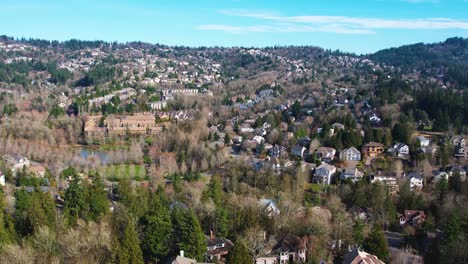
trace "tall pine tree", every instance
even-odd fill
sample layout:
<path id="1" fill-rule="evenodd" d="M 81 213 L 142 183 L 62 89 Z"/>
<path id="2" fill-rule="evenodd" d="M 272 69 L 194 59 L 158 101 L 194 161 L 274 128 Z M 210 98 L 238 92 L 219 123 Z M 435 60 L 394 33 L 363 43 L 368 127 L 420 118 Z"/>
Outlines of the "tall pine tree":
<path id="1" fill-rule="evenodd" d="M 364 242 L 364 249 L 369 253 L 375 255 L 380 259 L 384 261 L 387 261 L 389 256 L 388 244 L 384 236 L 383 230 L 380 226 L 380 224 L 376 224 Z"/>
<path id="2" fill-rule="evenodd" d="M 175 228 L 175 240 L 176 246 L 178 250 L 184 250 L 187 256 L 195 259 L 199 261 L 203 260 L 206 249 L 206 239 L 201 228 L 199 220 L 193 210 L 175 209 L 173 212 L 173 225 Z"/>
<path id="3" fill-rule="evenodd" d="M 115 262 L 119 263 L 140 264 L 144 263 L 142 251 L 140 247 L 140 242 L 137 233 L 134 221 L 131 217 L 125 207 L 117 206 L 114 211 L 112 219 L 112 224 L 115 236 L 114 245 L 115 258 Z"/>
<path id="4" fill-rule="evenodd" d="M 153 194 L 150 203 L 150 208 L 140 221 L 143 228 L 142 246 L 146 259 L 150 261 L 155 260 L 159 260 L 168 255 L 171 248 L 173 238 L 172 237 L 173 232 L 170 212 L 169 212 L 168 208 L 164 202 L 165 198 L 161 196 L 164 193 L 158 192 Z"/>

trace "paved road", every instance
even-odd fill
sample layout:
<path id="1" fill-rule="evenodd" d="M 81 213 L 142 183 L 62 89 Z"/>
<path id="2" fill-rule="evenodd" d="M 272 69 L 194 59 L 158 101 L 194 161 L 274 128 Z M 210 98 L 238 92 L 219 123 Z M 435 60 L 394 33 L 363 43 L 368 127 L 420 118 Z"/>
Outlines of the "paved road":
<path id="1" fill-rule="evenodd" d="M 402 242 L 402 238 L 400 233 L 394 232 L 385 231 L 384 233 L 390 247 L 399 249 Z"/>

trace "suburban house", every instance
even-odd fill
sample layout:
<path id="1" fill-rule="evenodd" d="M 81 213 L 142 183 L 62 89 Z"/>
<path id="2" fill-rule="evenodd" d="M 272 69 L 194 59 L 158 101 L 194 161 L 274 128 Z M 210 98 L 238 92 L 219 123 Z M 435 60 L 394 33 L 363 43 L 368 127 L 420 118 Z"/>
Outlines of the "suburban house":
<path id="1" fill-rule="evenodd" d="M 345 126 L 343 124 L 339 123 L 335 123 L 330 126 L 334 129 L 334 131 L 344 130 L 345 128 Z"/>
<path id="2" fill-rule="evenodd" d="M 398 178 L 395 172 L 390 172 L 378 171 L 378 173 L 373 175 L 371 175 L 371 183 L 377 182 L 377 181 L 382 183 L 386 185 L 388 187 L 390 195 L 391 194 L 396 194 L 398 191 L 398 186 L 397 182 Z"/>
<path id="3" fill-rule="evenodd" d="M 305 154 L 306 149 L 305 147 L 298 145 L 296 145 L 292 147 L 291 152 L 292 155 L 302 158 L 304 157 L 304 152 Z"/>
<path id="4" fill-rule="evenodd" d="M 380 118 L 374 113 L 369 117 L 369 121 L 374 124 L 380 124 L 381 120 L 381 118 Z"/>
<path id="5" fill-rule="evenodd" d="M 410 189 L 413 190 L 418 189 L 422 189 L 423 185 L 423 180 L 424 180 L 422 175 L 418 173 L 410 173 L 407 175 L 407 179 L 409 180 L 410 185 Z"/>
<path id="6" fill-rule="evenodd" d="M 466 159 L 468 156 L 467 146 L 457 145 L 454 148 L 454 155 L 457 159 L 458 158 Z"/>
<path id="7" fill-rule="evenodd" d="M 26 168 L 30 166 L 30 160 L 25 157 L 20 155 L 16 155 L 10 156 L 12 155 L 6 155 L 8 156 L 4 156 L 3 158 L 5 162 L 14 175 L 16 175 L 17 171 L 21 170 L 26 167 Z"/>
<path id="8" fill-rule="evenodd" d="M 370 219 L 370 213 L 371 209 L 355 205 L 349 209 L 348 212 L 355 220 L 360 220 L 366 222 Z"/>
<path id="9" fill-rule="evenodd" d="M 260 199 L 259 201 L 259 205 L 260 209 L 264 211 L 269 217 L 274 217 L 280 214 L 280 211 L 276 205 L 276 203 L 271 199 Z"/>
<path id="10" fill-rule="evenodd" d="M 433 181 L 437 183 L 438 182 L 443 179 L 447 180 L 448 182 L 449 174 L 447 172 L 443 171 L 435 170 L 437 171 L 433 171 Z"/>
<path id="11" fill-rule="evenodd" d="M 465 158 L 465 160 L 468 156 L 467 157 L 468 150 L 467 152 L 466 142 L 464 136 L 452 136 L 450 140 L 451 143 L 454 147 L 454 156 L 458 158 Z"/>
<path id="12" fill-rule="evenodd" d="M 355 183 L 362 179 L 362 178 L 364 175 L 364 173 L 360 171 L 356 168 L 345 168 L 342 173 L 341 175 L 341 179 L 346 180 L 350 179 L 353 183 Z"/>
<path id="13" fill-rule="evenodd" d="M 451 177 L 457 174 L 460 176 L 460 180 L 463 181 L 467 180 L 466 179 L 466 171 L 463 167 L 456 165 L 452 166 L 449 166 L 448 169 L 448 173 L 449 177 Z"/>
<path id="14" fill-rule="evenodd" d="M 347 161 L 357 161 L 361 160 L 361 153 L 354 147 L 349 147 L 351 148 L 347 148 L 340 152 L 340 160 Z"/>
<path id="15" fill-rule="evenodd" d="M 270 148 L 268 152 L 270 157 L 275 158 L 277 158 L 286 153 L 287 155 L 287 149 L 285 147 L 276 144 L 271 148 Z"/>
<path id="16" fill-rule="evenodd" d="M 425 215 L 424 211 L 414 210 L 405 210 L 403 215 L 399 215 L 399 221 L 401 226 L 408 225 L 410 225 L 414 227 L 421 225 L 426 219 L 426 215 Z"/>
<path id="17" fill-rule="evenodd" d="M 315 152 L 318 158 L 322 161 L 326 162 L 330 162 L 333 160 L 336 153 L 336 151 L 334 148 L 326 147 L 319 147 Z"/>
<path id="18" fill-rule="evenodd" d="M 375 157 L 383 153 L 385 149 L 383 144 L 375 142 L 371 142 L 367 144 L 366 144 L 363 146 L 361 151 L 363 156 L 368 157 Z"/>
<path id="19" fill-rule="evenodd" d="M 277 244 L 273 249 L 273 252 L 277 255 L 279 255 L 279 263 L 282 264 L 296 262 L 306 262 L 306 246 L 304 240 L 297 236 L 288 234 L 283 237 Z"/>
<path id="20" fill-rule="evenodd" d="M 451 145 L 455 146 L 459 145 L 461 146 L 465 146 L 466 143 L 465 140 L 464 136 L 457 135 L 450 137 L 450 141 Z"/>
<path id="21" fill-rule="evenodd" d="M 421 150 L 423 150 L 423 152 L 426 152 L 426 148 L 429 147 L 430 143 L 430 140 L 423 136 L 418 136 L 417 139 L 418 140 L 420 144 Z"/>
<path id="22" fill-rule="evenodd" d="M 409 154 L 409 146 L 403 143 L 397 143 L 391 148 L 389 148 L 388 152 L 393 155 L 396 156 L 401 157 L 403 158 L 408 156 Z"/>
<path id="23" fill-rule="evenodd" d="M 209 237 L 207 235 L 207 250 L 205 254 L 207 262 L 208 261 L 219 261 L 226 256 L 229 252 L 234 246 L 234 245 L 231 240 L 225 238 L 221 238 L 215 237 L 215 236 L 212 230 L 211 233 Z"/>
<path id="24" fill-rule="evenodd" d="M 345 264 L 386 264 L 382 261 L 376 256 L 363 251 L 361 251 L 358 249 L 354 249 L 346 254 L 342 263 Z"/>
<path id="25" fill-rule="evenodd" d="M 328 185 L 330 184 L 334 174 L 335 174 L 337 170 L 336 167 L 327 163 L 322 163 L 320 166 L 315 169 L 314 180 L 314 182 L 324 185 Z"/>

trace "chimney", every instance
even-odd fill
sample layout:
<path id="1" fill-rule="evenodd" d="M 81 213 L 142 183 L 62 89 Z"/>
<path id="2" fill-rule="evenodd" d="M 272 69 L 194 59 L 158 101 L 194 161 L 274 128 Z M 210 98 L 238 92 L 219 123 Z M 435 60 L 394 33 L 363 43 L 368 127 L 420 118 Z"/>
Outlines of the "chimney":
<path id="1" fill-rule="evenodd" d="M 215 238 L 214 233 L 212 229 L 210 229 L 210 238 L 211 240 Z"/>
<path id="2" fill-rule="evenodd" d="M 183 257 L 184 257 L 184 250 L 180 250 L 180 256 Z"/>

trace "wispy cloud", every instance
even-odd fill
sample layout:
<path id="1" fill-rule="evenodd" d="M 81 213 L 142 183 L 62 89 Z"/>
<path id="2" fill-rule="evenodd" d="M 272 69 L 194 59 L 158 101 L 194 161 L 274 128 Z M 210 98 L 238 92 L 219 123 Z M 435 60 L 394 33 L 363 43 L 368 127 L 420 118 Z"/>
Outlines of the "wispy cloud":
<path id="1" fill-rule="evenodd" d="M 314 15 L 292 16 L 286 16 L 265 12 L 257 12 L 246 10 L 221 10 L 220 13 L 230 16 L 251 18 L 258 22 L 253 26 L 242 26 L 219 24 L 198 26 L 197 28 L 201 30 L 214 30 L 235 33 L 262 32 L 325 32 L 345 34 L 375 34 L 377 30 L 388 29 L 420 30 L 447 29 L 455 29 L 468 30 L 468 20 L 461 20 L 446 18 L 397 19 L 371 18 L 343 16 L 320 16 Z M 411 1 L 423 1 L 421 0 L 408 0 Z"/>
<path id="2" fill-rule="evenodd" d="M 245 26 L 234 26 L 222 24 L 215 24 L 201 25 L 196 27 L 197 29 L 202 30 L 221 31 L 238 34 L 242 33 L 263 32 L 329 32 L 345 34 L 374 34 L 374 32 L 370 30 L 358 29 L 349 29 L 334 25 L 314 26 L 302 25 L 298 25 L 289 23 L 284 23 L 280 24 L 265 25 Z"/>

